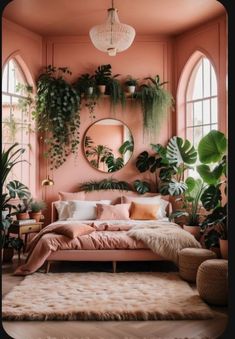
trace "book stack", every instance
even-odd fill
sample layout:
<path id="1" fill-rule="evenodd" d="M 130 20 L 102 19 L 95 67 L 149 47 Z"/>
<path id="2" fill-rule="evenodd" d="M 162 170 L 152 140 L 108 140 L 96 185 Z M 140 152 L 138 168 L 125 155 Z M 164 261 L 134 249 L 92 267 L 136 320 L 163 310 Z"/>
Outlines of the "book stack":
<path id="1" fill-rule="evenodd" d="M 26 225 L 36 223 L 36 220 L 34 219 L 27 219 L 23 220 L 14 220 L 13 223 L 15 225 Z"/>

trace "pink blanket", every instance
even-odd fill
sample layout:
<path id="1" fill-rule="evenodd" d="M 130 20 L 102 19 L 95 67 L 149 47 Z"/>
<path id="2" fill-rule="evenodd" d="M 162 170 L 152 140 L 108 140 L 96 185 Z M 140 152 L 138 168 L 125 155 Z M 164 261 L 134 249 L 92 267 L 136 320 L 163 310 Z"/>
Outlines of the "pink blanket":
<path id="1" fill-rule="evenodd" d="M 132 227 L 129 225 L 115 225 L 104 223 L 96 225 L 97 224 L 93 222 L 89 224 L 94 228 L 94 232 L 85 234 L 72 239 L 58 233 L 57 228 L 58 224 L 54 223 L 47 226 L 40 231 L 31 241 L 27 249 L 28 255 L 26 261 L 26 263 L 18 267 L 14 273 L 14 275 L 26 275 L 31 274 L 39 269 L 44 263 L 53 251 L 62 250 L 90 250 L 125 249 L 129 249 L 146 248 L 142 241 L 135 240 L 127 235 L 127 231 Z M 72 227 L 74 226 L 65 223 L 66 227 Z"/>

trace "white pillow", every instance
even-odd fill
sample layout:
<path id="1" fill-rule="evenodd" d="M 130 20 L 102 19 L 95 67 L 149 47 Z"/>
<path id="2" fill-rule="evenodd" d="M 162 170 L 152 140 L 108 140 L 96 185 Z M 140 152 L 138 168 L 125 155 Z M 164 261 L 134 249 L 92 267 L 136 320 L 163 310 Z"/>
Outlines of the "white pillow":
<path id="1" fill-rule="evenodd" d="M 169 202 L 161 198 L 161 195 L 156 195 L 158 196 L 148 197 L 132 197 L 130 196 L 122 197 L 122 201 L 123 203 L 127 203 L 131 201 L 142 204 L 156 204 L 160 205 L 160 207 L 157 212 L 157 219 L 161 219 L 165 217 L 166 217 L 166 207 L 168 206 Z"/>
<path id="2" fill-rule="evenodd" d="M 58 220 L 67 220 L 69 217 L 69 206 L 68 201 L 57 201 L 53 204 L 55 204 L 56 209 L 58 213 Z"/>
<path id="3" fill-rule="evenodd" d="M 72 201 L 68 201 L 69 207 L 69 216 L 68 220 L 95 220 L 96 218 L 96 208 L 97 208 L 96 204 L 99 203 L 103 204 L 110 205 L 112 201 L 111 200 L 107 200 L 87 201 L 81 201 L 76 200 Z"/>

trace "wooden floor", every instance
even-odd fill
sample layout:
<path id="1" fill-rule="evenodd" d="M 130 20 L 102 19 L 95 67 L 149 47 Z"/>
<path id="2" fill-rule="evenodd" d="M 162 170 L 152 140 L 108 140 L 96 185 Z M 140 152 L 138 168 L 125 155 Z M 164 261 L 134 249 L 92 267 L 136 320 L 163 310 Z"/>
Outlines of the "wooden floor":
<path id="1" fill-rule="evenodd" d="M 228 317 L 226 308 L 218 307 L 213 307 L 215 318 L 208 320 L 194 320 L 164 321 L 162 320 L 156 321 L 76 321 L 11 321 L 3 322 L 3 326 L 6 332 L 14 339 L 134 339 L 138 338 L 143 339 L 210 339 L 219 338 L 221 334 L 225 331 Z M 108 262 L 100 263 L 84 263 L 66 263 L 54 264 L 51 269 L 51 272 L 96 271 L 101 271 L 112 272 L 112 264 Z M 117 272 L 132 271 L 169 271 L 176 270 L 175 265 L 165 262 L 155 262 L 141 263 L 134 262 L 132 263 L 117 263 Z M 17 258 L 14 258 L 12 264 L 3 264 L 2 271 L 2 286 L 3 296 L 7 293 L 24 278 L 18 277 L 12 275 L 13 270 L 17 265 Z M 194 288 L 196 286 L 190 285 Z"/>

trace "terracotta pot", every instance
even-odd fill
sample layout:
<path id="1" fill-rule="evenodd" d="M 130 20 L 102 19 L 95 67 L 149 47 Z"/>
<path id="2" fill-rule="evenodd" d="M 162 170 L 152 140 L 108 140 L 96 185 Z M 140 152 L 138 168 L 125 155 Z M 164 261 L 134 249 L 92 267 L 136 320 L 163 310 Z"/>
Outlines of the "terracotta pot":
<path id="1" fill-rule="evenodd" d="M 37 223 L 38 222 L 39 222 L 41 218 L 41 211 L 39 212 L 30 212 L 29 215 L 30 219 L 35 219 Z"/>
<path id="2" fill-rule="evenodd" d="M 228 259 L 228 240 L 220 239 L 219 240 L 220 247 L 221 257 L 224 259 Z"/>
<path id="3" fill-rule="evenodd" d="M 3 254 L 2 261 L 5 262 L 11 262 L 14 255 L 14 249 L 12 247 L 8 247 L 3 249 Z"/>
<path id="4" fill-rule="evenodd" d="M 187 225 L 183 225 L 183 229 L 190 233 L 191 234 L 198 240 L 199 240 L 201 235 L 200 230 L 200 226 L 193 226 Z"/>
<path id="5" fill-rule="evenodd" d="M 106 89 L 106 85 L 99 85 L 98 87 L 101 94 L 104 94 Z"/>
<path id="6" fill-rule="evenodd" d="M 16 214 L 16 216 L 17 220 L 24 220 L 29 219 L 29 213 L 27 212 L 23 213 L 20 213 Z"/>
<path id="7" fill-rule="evenodd" d="M 136 86 L 132 85 L 131 86 L 127 86 L 127 89 L 129 93 L 133 94 L 135 91 Z"/>

